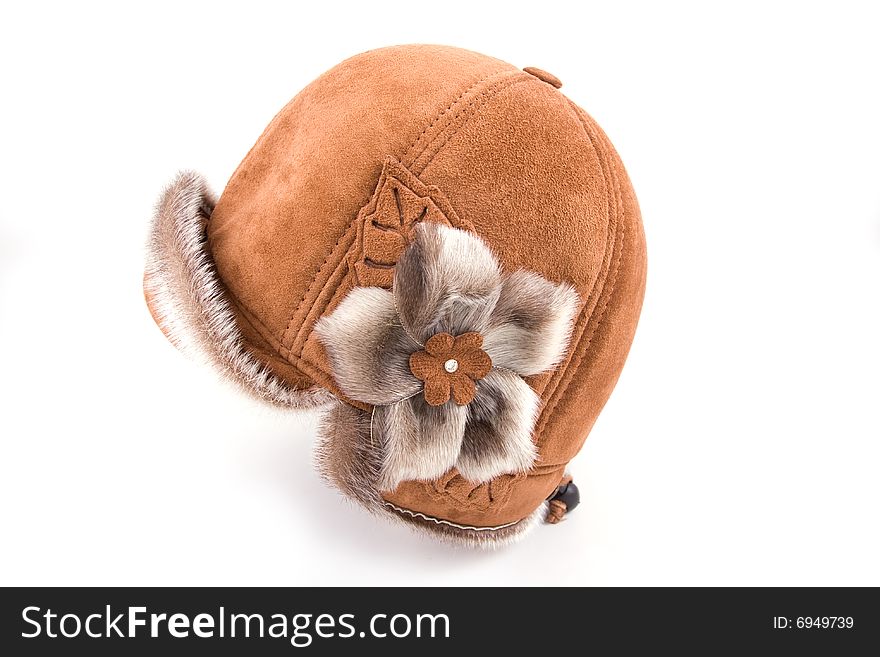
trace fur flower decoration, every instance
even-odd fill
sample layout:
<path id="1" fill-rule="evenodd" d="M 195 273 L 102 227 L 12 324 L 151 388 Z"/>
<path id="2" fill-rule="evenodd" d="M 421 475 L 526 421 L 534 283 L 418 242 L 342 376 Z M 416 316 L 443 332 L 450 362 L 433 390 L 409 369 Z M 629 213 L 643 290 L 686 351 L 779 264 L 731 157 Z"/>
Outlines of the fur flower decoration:
<path id="1" fill-rule="evenodd" d="M 350 291 L 333 313 L 317 322 L 316 329 L 328 355 L 339 390 L 352 399 L 374 406 L 371 427 L 374 444 L 384 449 L 380 483 L 382 490 L 393 490 L 402 481 L 436 479 L 454 467 L 470 482 L 483 483 L 505 473 L 527 472 L 537 458 L 532 436 L 540 399 L 522 377 L 538 374 L 554 367 L 564 356 L 579 300 L 571 285 L 552 283 L 536 273 L 520 270 L 504 274 L 488 246 L 475 234 L 432 222 L 422 222 L 415 227 L 411 241 L 396 263 L 392 291 L 376 287 L 357 287 Z"/>

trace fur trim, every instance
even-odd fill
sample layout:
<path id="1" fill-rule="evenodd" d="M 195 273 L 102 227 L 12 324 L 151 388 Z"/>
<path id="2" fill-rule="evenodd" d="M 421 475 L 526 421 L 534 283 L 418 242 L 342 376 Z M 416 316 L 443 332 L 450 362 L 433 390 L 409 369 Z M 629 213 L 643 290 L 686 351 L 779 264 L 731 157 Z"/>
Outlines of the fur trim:
<path id="1" fill-rule="evenodd" d="M 319 426 L 318 441 L 315 451 L 315 465 L 324 480 L 370 512 L 405 524 L 411 528 L 447 543 L 471 547 L 494 548 L 515 542 L 532 530 L 546 516 L 546 502 L 522 520 L 499 527 L 468 527 L 399 507 L 383 500 L 379 491 L 383 451 L 370 427 L 371 414 L 336 400 L 322 415 Z"/>
<path id="2" fill-rule="evenodd" d="M 467 417 L 466 407 L 451 403 L 438 406 L 430 406 L 420 393 L 407 401 L 384 407 L 377 407 L 374 411 L 372 423 L 373 437 L 379 436 L 379 445 L 384 449 L 381 483 L 381 490 L 392 491 L 404 480 L 430 480 L 440 476 L 454 467 L 462 447 Z"/>
<path id="3" fill-rule="evenodd" d="M 461 475 L 469 481 L 477 484 L 487 482 L 501 474 L 525 472 L 529 470 L 537 457 L 537 450 L 532 440 L 532 429 L 537 418 L 540 398 L 526 382 L 513 372 L 495 368 L 483 379 L 477 382 L 477 394 L 473 402 L 467 406 L 467 426 L 461 450 L 456 465 Z"/>
<path id="4" fill-rule="evenodd" d="M 382 461 L 383 450 L 375 441 L 370 428 L 371 415 L 336 399 L 321 416 L 318 427 L 318 440 L 314 454 L 315 467 L 325 481 L 342 492 L 347 497 L 375 514 L 384 511 L 378 485 Z"/>
<path id="5" fill-rule="evenodd" d="M 324 404 L 334 397 L 322 388 L 296 389 L 274 374 L 248 350 L 235 320 L 235 316 L 207 246 L 205 227 L 215 205 L 215 198 L 204 179 L 195 172 L 182 172 L 164 191 L 156 207 L 148 245 L 144 287 L 155 319 L 171 342 L 185 353 L 211 363 L 229 380 L 254 397 L 275 406 L 287 408 L 308 408 Z"/>
<path id="6" fill-rule="evenodd" d="M 395 268 L 393 290 L 401 322 L 421 344 L 436 334 L 443 332 L 458 335 L 470 331 L 483 331 L 488 324 L 489 317 L 498 299 L 501 281 L 500 268 L 489 247 L 477 235 L 438 224 L 428 222 L 416 225 L 413 241 L 400 257 Z"/>
<path id="7" fill-rule="evenodd" d="M 555 284 L 532 272 L 520 270 L 506 275 L 502 283 L 501 293 L 490 320 L 491 327 L 485 333 L 483 347 L 490 355 L 496 366 L 510 369 L 523 376 L 534 375 L 553 368 L 560 362 L 566 353 L 572 328 L 579 306 L 579 296 L 569 284 Z"/>
<path id="8" fill-rule="evenodd" d="M 393 294 L 379 287 L 359 287 L 352 290 L 332 314 L 318 321 L 314 330 L 326 346 L 335 381 L 346 396 L 372 405 L 390 404 L 417 393 L 421 388 L 421 382 L 414 378 L 409 368 L 409 353 L 419 347 L 402 328 L 398 319 Z"/>

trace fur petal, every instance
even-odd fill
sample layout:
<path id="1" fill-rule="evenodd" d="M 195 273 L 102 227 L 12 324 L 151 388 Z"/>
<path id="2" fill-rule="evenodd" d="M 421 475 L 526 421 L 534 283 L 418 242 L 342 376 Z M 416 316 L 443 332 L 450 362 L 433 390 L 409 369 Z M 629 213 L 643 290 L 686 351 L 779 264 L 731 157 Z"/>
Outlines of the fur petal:
<path id="1" fill-rule="evenodd" d="M 560 362 L 566 353 L 573 323 L 578 309 L 579 297 L 572 287 L 566 283 L 554 284 L 535 273 L 520 270 L 505 276 L 502 282 L 501 294 L 490 321 L 490 326 L 484 335 L 483 349 L 489 354 L 495 366 L 513 370 L 523 376 L 533 375 L 550 369 Z"/>
<path id="2" fill-rule="evenodd" d="M 529 471 L 538 453 L 532 439 L 532 432 L 539 408 L 539 397 L 516 373 L 505 370 L 493 369 L 485 378 L 476 382 L 477 390 L 476 397 L 467 407 L 468 415 L 463 444 L 456 466 L 463 477 L 474 483 L 486 482 L 502 474 Z"/>
<path id="3" fill-rule="evenodd" d="M 375 287 L 357 287 L 352 290 L 332 314 L 321 319 L 315 327 L 330 359 L 335 380 L 346 395 L 353 399 L 375 405 L 391 404 L 418 392 L 423 384 L 410 372 L 409 359 L 411 353 L 419 348 L 403 329 L 397 317 L 393 295 L 384 289 Z"/>
<path id="4" fill-rule="evenodd" d="M 209 362 L 226 378 L 257 399 L 273 405 L 289 408 L 306 408 L 323 405 L 334 398 L 329 392 L 319 387 L 298 390 L 274 374 L 247 349 L 206 242 L 205 227 L 214 207 L 215 198 L 203 177 L 196 172 L 182 172 L 164 191 L 156 207 L 148 244 L 144 287 L 154 317 L 171 342 L 187 355 Z"/>
<path id="5" fill-rule="evenodd" d="M 412 480 L 432 480 L 442 475 L 452 468 L 461 449 L 467 414 L 466 408 L 449 403 L 439 406 L 430 406 L 422 395 L 418 394 L 412 398 L 393 405 L 375 408 L 373 418 L 373 435 L 378 435 L 385 451 L 381 472 L 381 490 L 394 490 L 400 482 Z"/>
<path id="6" fill-rule="evenodd" d="M 437 333 L 446 332 L 456 336 L 471 331 L 483 332 L 488 325 L 489 317 L 498 299 L 501 279 L 499 266 L 489 247 L 478 237 L 471 233 L 432 222 L 424 222 L 417 225 L 413 233 L 413 241 L 400 257 L 395 268 L 393 290 L 399 314 L 404 325 L 422 344 Z"/>

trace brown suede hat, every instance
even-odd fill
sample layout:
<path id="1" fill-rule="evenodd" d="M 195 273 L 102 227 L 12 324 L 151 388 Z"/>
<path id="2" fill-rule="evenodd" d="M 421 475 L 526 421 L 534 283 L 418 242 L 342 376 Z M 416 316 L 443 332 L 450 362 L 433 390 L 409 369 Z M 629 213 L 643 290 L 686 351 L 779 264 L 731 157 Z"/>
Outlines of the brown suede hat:
<path id="1" fill-rule="evenodd" d="M 636 198 L 619 156 L 593 119 L 561 93 L 559 79 L 537 68 L 519 69 L 491 57 L 451 47 L 412 45 L 373 50 L 347 60 L 316 79 L 280 111 L 242 162 L 217 201 L 198 174 L 183 172 L 165 191 L 157 206 L 148 252 L 144 292 L 154 320 L 176 346 L 209 360 L 247 392 L 278 407 L 323 409 L 316 463 L 323 475 L 344 494 L 372 510 L 452 540 L 484 545 L 517 538 L 543 518 L 556 523 L 578 500 L 565 466 L 577 454 L 618 378 L 634 334 L 644 292 L 646 260 L 644 237 Z"/>

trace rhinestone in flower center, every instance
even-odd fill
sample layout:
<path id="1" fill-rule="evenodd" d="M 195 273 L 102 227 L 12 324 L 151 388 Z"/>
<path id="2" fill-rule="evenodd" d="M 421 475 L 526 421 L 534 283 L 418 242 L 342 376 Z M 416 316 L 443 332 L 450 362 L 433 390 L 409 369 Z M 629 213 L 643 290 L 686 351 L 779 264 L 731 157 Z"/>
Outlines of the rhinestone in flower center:
<path id="1" fill-rule="evenodd" d="M 458 370 L 459 364 L 456 359 L 448 359 L 444 364 L 444 368 L 446 372 L 450 373 L 454 373 Z"/>

